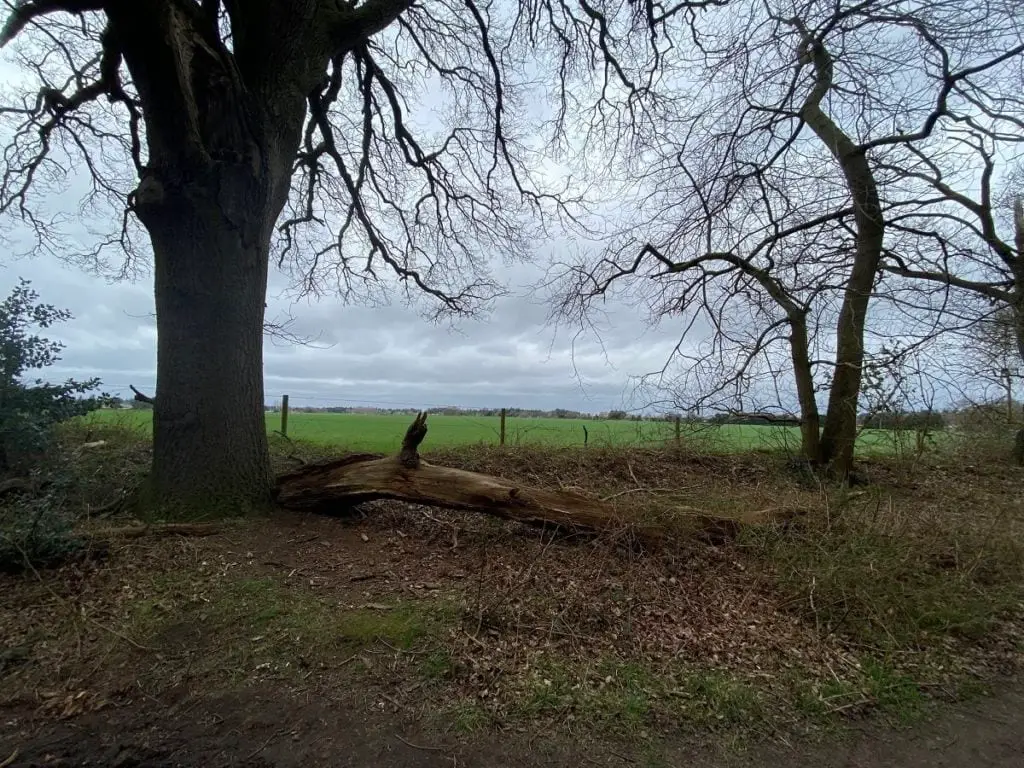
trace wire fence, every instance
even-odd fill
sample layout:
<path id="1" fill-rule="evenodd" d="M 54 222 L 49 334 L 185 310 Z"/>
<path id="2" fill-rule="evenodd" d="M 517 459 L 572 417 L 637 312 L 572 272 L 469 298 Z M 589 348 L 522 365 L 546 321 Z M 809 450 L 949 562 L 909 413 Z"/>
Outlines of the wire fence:
<path id="1" fill-rule="evenodd" d="M 444 409 L 448 412 L 430 414 L 425 449 L 476 445 L 594 447 L 674 447 L 694 452 L 772 451 L 800 455 L 801 434 L 798 426 L 775 424 L 717 424 L 681 418 L 632 417 L 612 418 L 596 416 L 559 418 L 552 416 L 521 415 L 521 409 L 485 409 L 497 415 L 482 415 L 478 412 L 459 413 L 453 406 L 419 404 L 428 408 Z M 396 452 L 414 415 L 421 408 L 402 408 L 402 403 L 335 399 L 335 407 L 347 409 L 343 412 L 326 411 L 323 402 L 295 407 L 295 397 L 290 395 L 266 410 L 267 433 L 346 450 L 378 452 Z M 858 454 L 891 455 L 921 453 L 922 432 L 897 430 L 864 430 L 858 440 Z M 125 427 L 147 431 L 151 430 L 151 412 L 147 410 L 106 411 L 96 414 L 96 418 Z M 927 448 L 941 447 L 947 436 L 939 433 L 925 435 Z"/>
<path id="2" fill-rule="evenodd" d="M 428 445 L 436 447 L 481 444 L 504 446 L 675 446 L 700 447 L 717 450 L 798 449 L 799 429 L 786 426 L 718 425 L 675 418 L 544 417 L 518 414 L 518 410 L 502 408 L 495 415 L 436 413 L 429 417 Z M 369 450 L 393 450 L 398 448 L 414 409 L 397 412 L 340 412 L 297 410 L 289 407 L 290 395 L 268 417 L 268 428 L 289 438 Z"/>
<path id="3" fill-rule="evenodd" d="M 413 415 L 420 410 L 433 409 L 430 419 L 426 448 L 485 444 L 501 446 L 571 446 L 676 447 L 699 451 L 724 452 L 762 450 L 799 455 L 801 438 L 799 426 L 777 424 L 717 424 L 681 418 L 636 417 L 617 412 L 620 418 L 601 416 L 556 418 L 552 416 L 522 415 L 526 408 L 479 408 L 462 412 L 452 404 L 417 402 L 413 408 L 409 402 L 320 396 L 314 393 L 299 392 L 280 396 L 267 412 L 267 432 L 285 435 L 291 439 L 355 450 L 386 452 L 397 450 Z M 858 453 L 880 455 L 919 451 L 921 435 L 911 430 L 864 430 L 858 442 Z M 150 413 L 124 411 L 123 425 L 150 429 Z M 496 415 L 480 415 L 481 410 Z"/>

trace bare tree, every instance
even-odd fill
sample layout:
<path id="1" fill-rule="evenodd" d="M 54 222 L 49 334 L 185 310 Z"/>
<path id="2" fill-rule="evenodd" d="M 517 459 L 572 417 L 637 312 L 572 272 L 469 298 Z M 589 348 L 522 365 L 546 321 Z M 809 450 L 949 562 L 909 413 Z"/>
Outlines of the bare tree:
<path id="1" fill-rule="evenodd" d="M 785 390 L 794 387 L 803 425 L 803 450 L 808 459 L 846 474 L 852 465 L 861 379 L 871 333 L 867 314 L 887 245 L 906 239 L 906 229 L 890 235 L 887 224 L 907 210 L 918 210 L 936 196 L 892 169 L 912 168 L 922 153 L 946 151 L 946 127 L 1002 100 L 1013 84 L 999 82 L 1024 53 L 1019 13 L 1010 2 L 889 2 L 885 0 L 828 3 L 739 0 L 690 22 L 693 46 L 666 57 L 662 108 L 667 116 L 661 128 L 637 137 L 624 168 L 639 175 L 632 226 L 621 232 L 597 261 L 565 265 L 560 274 L 560 316 L 578 319 L 614 288 L 623 288 L 649 307 L 654 322 L 682 315 L 685 329 L 674 363 L 690 364 L 681 376 L 668 375 L 668 385 L 695 384 L 703 401 L 746 391 L 748 397 L 795 403 Z M 698 347 L 687 339 L 708 332 L 712 340 Z M 818 395 L 828 391 L 827 410 L 820 418 Z"/>
<path id="2" fill-rule="evenodd" d="M 1019 193 L 1024 184 L 1024 74 L 1019 67 L 1016 73 L 1002 73 L 1007 81 L 988 83 L 987 101 L 976 100 L 965 114 L 944 129 L 945 152 L 917 146 L 901 165 L 886 164 L 884 168 L 903 188 L 920 190 L 907 198 L 913 202 L 890 220 L 893 239 L 887 246 L 882 263 L 886 284 L 900 302 L 921 304 L 920 297 L 933 292 L 943 297 L 936 310 L 943 315 L 968 321 L 962 353 L 972 365 L 968 377 L 977 384 L 994 383 L 1006 398 L 1009 422 L 1013 423 L 1013 383 L 1024 362 L 1024 200 Z M 1017 433 L 1014 453 L 1024 464 L 1024 428 Z M 973 319 L 965 307 L 974 308 Z"/>
<path id="3" fill-rule="evenodd" d="M 991 152 L 984 149 L 985 139 L 974 135 L 983 162 L 977 198 L 954 188 L 947 180 L 938 164 L 927 159 L 927 170 L 902 171 L 915 179 L 923 180 L 939 192 L 940 198 L 929 205 L 900 217 L 893 227 L 914 237 L 912 246 L 901 243 L 887 251 L 882 267 L 886 273 L 910 280 L 903 284 L 904 290 L 917 291 L 921 282 L 936 284 L 956 293 L 976 296 L 996 312 L 983 312 L 981 338 L 985 340 L 982 350 L 1003 356 L 1012 350 L 1017 367 L 1024 361 L 1024 199 L 1017 197 L 1012 204 L 1012 226 L 1001 226 L 991 187 L 995 165 Z M 1022 129 L 1024 125 L 1024 103 L 1022 99 L 1020 112 Z M 1024 145 L 1024 132 L 1014 139 Z"/>
<path id="4" fill-rule="evenodd" d="M 1024 375 L 1024 366 L 1019 346 L 1019 334 L 1017 330 L 1017 319 L 1012 307 L 1003 306 L 969 328 L 964 343 L 963 353 L 971 367 L 971 377 L 988 385 L 983 393 L 984 400 L 1005 399 L 1007 423 L 1015 422 L 1014 384 Z M 992 397 L 991 392 L 993 387 L 998 394 L 997 398 Z"/>
<path id="5" fill-rule="evenodd" d="M 305 291 L 378 292 L 384 272 L 394 275 L 408 295 L 426 294 L 440 313 L 471 314 L 500 290 L 485 270 L 489 253 L 525 258 L 529 222 L 536 213 L 572 214 L 569 194 L 540 186 L 533 172 L 542 148 L 561 137 L 568 113 L 594 92 L 598 122 L 607 111 L 639 111 L 662 50 L 673 45 L 658 31 L 690 6 L 626 0 L 531 0 L 519 4 L 484 0 L 253 0 L 7 0 L 10 13 L 0 37 L 28 72 L 30 84 L 0 109 L 8 139 L 0 196 L 0 211 L 20 217 L 35 236 L 35 246 L 66 256 L 73 238 L 52 203 L 55 194 L 86 184 L 82 213 L 94 222 L 117 221 L 116 230 L 98 233 L 81 257 L 93 264 L 127 253 L 130 269 L 152 249 L 159 340 L 151 501 L 178 514 L 240 512 L 268 503 L 271 480 L 263 411 L 262 330 L 269 261 L 274 254 Z M 533 134 L 530 113 L 553 126 L 548 137 Z M 437 97 L 433 104 L 417 104 L 428 90 Z M 549 114 L 536 107 L 549 98 Z"/>

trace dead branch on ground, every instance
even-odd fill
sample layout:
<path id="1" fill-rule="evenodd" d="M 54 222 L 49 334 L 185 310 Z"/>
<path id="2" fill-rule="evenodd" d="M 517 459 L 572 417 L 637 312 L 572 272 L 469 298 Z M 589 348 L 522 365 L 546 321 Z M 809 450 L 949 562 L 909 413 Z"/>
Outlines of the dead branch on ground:
<path id="1" fill-rule="evenodd" d="M 742 526 L 790 520 L 804 510 L 773 508 L 730 516 L 713 514 L 690 508 L 677 508 L 678 516 L 669 523 L 662 520 L 628 519 L 615 505 L 571 491 L 535 488 L 487 475 L 428 463 L 419 456 L 418 448 L 427 433 L 427 413 L 420 413 L 409 428 L 397 455 L 382 457 L 371 454 L 355 454 L 306 466 L 278 477 L 276 496 L 279 506 L 294 510 L 338 514 L 366 502 L 385 499 L 487 514 L 533 526 L 552 528 L 570 533 L 626 535 L 642 545 L 658 548 L 691 532 L 700 539 L 716 541 L 733 537 Z"/>

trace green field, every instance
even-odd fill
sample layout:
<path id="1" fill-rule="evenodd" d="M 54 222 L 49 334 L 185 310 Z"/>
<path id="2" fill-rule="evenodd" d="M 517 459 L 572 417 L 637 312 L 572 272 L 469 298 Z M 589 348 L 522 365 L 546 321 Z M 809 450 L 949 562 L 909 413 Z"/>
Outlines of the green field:
<path id="1" fill-rule="evenodd" d="M 675 425 L 669 422 L 534 418 L 510 418 L 506 421 L 506 441 L 508 445 L 537 445 L 582 446 L 587 432 L 587 444 L 634 446 L 664 444 L 675 439 Z M 412 415 L 389 415 L 317 413 L 294 412 L 289 415 L 288 436 L 295 439 L 357 451 L 390 452 L 397 450 Z M 755 450 L 798 450 L 799 430 L 794 427 L 773 426 L 682 424 L 680 442 L 696 449 L 720 452 Z M 429 431 L 424 448 L 499 443 L 499 417 L 431 415 L 429 419 Z M 914 446 L 914 435 L 871 430 L 860 437 L 860 453 L 891 453 Z M 105 410 L 92 413 L 87 420 L 145 430 L 151 428 L 151 412 L 142 410 Z M 267 413 L 267 432 L 280 430 L 280 414 Z"/>

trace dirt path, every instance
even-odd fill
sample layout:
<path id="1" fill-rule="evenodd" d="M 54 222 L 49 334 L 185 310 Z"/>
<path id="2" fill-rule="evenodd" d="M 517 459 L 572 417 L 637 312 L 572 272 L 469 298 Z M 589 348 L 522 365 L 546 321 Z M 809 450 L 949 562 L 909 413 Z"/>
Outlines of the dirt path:
<path id="1" fill-rule="evenodd" d="M 524 733 L 477 736 L 467 740 L 444 734 L 418 732 L 416 724 L 395 716 L 374 715 L 372 701 L 356 708 L 351 701 L 288 701 L 271 689 L 174 702 L 154 702 L 138 710 L 115 709 L 58 723 L 38 721 L 10 709 L 3 712 L 3 731 L 0 737 L 0 764 L 7 768 L 37 766 L 154 766 L 243 766 L 285 768 L 304 766 L 374 766 L 404 768 L 424 766 L 624 766 L 702 766 L 785 765 L 791 768 L 916 768 L 920 766 L 955 768 L 1018 766 L 1024 764 L 1024 690 L 1018 687 L 949 712 L 922 726 L 900 732 L 873 726 L 814 745 L 761 744 L 740 751 L 691 744 L 667 746 L 582 743 L 566 737 Z"/>
<path id="2" fill-rule="evenodd" d="M 868 729 L 845 741 L 811 749 L 783 750 L 775 747 L 763 749 L 763 765 L 787 765 L 793 768 L 820 766 L 828 768 L 971 768 L 978 766 L 1004 767 L 1024 765 L 1024 689 L 1014 687 L 992 697 L 959 707 L 924 725 L 908 730 L 895 731 L 876 728 Z"/>

